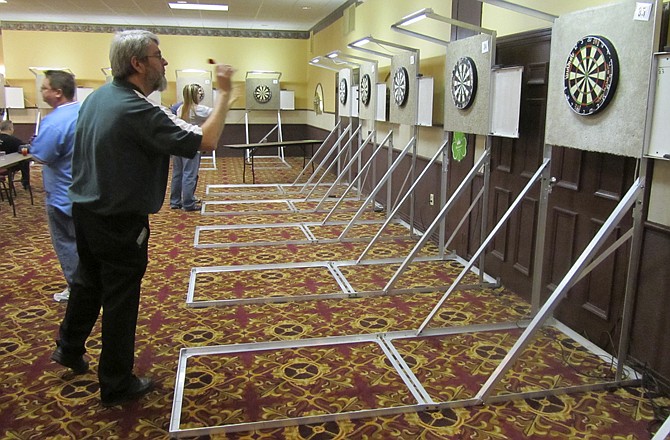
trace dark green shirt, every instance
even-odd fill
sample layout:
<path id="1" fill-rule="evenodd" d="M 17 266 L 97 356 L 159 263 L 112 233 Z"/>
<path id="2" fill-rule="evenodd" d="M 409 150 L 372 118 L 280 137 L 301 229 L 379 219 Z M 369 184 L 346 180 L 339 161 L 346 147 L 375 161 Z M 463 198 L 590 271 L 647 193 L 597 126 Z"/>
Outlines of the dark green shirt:
<path id="1" fill-rule="evenodd" d="M 171 155 L 193 158 L 201 145 L 202 131 L 200 127 L 189 124 L 179 119 L 166 108 L 151 103 L 141 92 L 128 82 L 116 79 L 111 83 L 104 85 L 87 97 L 81 108 L 76 130 L 72 167 L 73 182 L 69 190 L 69 195 L 73 202 L 84 205 L 86 209 L 101 215 L 120 214 L 148 214 L 157 212 L 164 201 Z"/>

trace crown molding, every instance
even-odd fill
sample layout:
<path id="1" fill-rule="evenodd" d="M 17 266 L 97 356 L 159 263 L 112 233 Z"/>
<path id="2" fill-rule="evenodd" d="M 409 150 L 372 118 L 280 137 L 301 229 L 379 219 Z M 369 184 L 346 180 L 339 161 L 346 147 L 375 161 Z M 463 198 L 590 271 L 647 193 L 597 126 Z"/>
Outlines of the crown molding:
<path id="1" fill-rule="evenodd" d="M 116 25 L 68 23 L 23 22 L 11 21 L 1 21 L 0 30 L 37 31 L 69 32 L 112 33 L 132 29 L 144 29 L 159 35 L 176 35 L 257 38 L 288 39 L 310 39 L 310 31 L 268 30 L 230 29 L 224 28 L 202 28 L 167 26 Z"/>

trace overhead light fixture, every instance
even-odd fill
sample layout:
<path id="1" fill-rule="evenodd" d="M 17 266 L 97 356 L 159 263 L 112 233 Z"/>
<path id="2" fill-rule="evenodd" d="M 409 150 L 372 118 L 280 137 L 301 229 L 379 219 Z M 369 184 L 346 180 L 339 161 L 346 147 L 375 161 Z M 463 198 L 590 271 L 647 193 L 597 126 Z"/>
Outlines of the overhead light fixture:
<path id="1" fill-rule="evenodd" d="M 406 26 L 408 26 L 424 19 L 427 17 L 426 13 L 421 13 L 423 14 L 413 17 L 410 16 L 403 18 L 403 22 L 402 20 L 399 25 Z"/>
<path id="2" fill-rule="evenodd" d="M 496 34 L 494 30 L 487 29 L 465 22 L 448 17 L 441 16 L 433 12 L 432 8 L 425 8 L 405 17 L 396 23 L 392 24 L 391 28 L 396 31 L 402 33 L 428 41 L 445 46 L 449 45 L 450 41 L 437 38 L 415 31 L 403 28 L 406 26 L 416 22 L 425 18 L 433 19 L 460 28 L 469 30 L 473 32 L 492 35 Z M 488 0 L 479 0 L 483 2 Z"/>
<path id="3" fill-rule="evenodd" d="M 190 10 L 218 11 L 228 11 L 229 8 L 228 5 L 203 4 L 195 4 L 178 2 L 176 3 L 168 3 L 169 7 L 173 9 Z"/>
<path id="4" fill-rule="evenodd" d="M 538 10 L 520 5 L 504 0 L 478 0 L 479 2 L 496 6 L 501 8 L 510 10 L 515 12 L 548 21 L 553 23 L 558 17 L 558 16 L 551 14 L 546 13 Z"/>
<path id="5" fill-rule="evenodd" d="M 348 47 L 386 58 L 392 58 L 395 56 L 387 49 L 390 48 L 407 52 L 418 54 L 418 49 L 378 39 L 371 36 L 369 36 L 348 44 Z M 362 47 L 368 43 L 373 43 L 386 51 L 383 51 Z"/>
<path id="6" fill-rule="evenodd" d="M 368 37 L 366 37 L 351 43 L 350 46 L 359 47 L 363 46 L 369 43 L 370 42 L 370 38 Z"/>

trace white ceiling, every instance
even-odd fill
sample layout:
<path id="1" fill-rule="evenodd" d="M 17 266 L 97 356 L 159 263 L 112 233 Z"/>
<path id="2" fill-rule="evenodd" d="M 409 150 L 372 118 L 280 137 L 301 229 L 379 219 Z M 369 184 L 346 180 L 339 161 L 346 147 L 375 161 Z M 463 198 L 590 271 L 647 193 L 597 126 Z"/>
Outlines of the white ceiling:
<path id="1" fill-rule="evenodd" d="M 351 0 L 188 0 L 189 3 L 222 4 L 229 4 L 229 12 L 217 12 L 173 10 L 167 4 L 178 0 L 6 0 L 8 3 L 0 3 L 0 21 L 15 22 L 72 23 L 87 24 L 165 26 L 205 28 L 298 31 L 309 31 L 317 24 Z"/>

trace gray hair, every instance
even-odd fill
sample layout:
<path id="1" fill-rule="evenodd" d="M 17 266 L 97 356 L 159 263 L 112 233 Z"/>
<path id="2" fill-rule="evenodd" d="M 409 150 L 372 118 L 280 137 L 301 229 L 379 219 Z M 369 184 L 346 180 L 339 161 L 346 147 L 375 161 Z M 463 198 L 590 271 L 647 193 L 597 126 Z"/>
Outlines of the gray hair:
<path id="1" fill-rule="evenodd" d="M 131 62 L 132 57 L 142 58 L 147 55 L 146 51 L 151 42 L 159 43 L 158 37 L 154 34 L 145 30 L 129 30 L 119 32 L 116 34 L 111 44 L 109 55 L 113 78 L 126 79 L 135 72 Z"/>
<path id="2" fill-rule="evenodd" d="M 12 121 L 10 120 L 4 120 L 0 122 L 0 131 L 10 131 L 14 129 L 14 126 Z"/>

